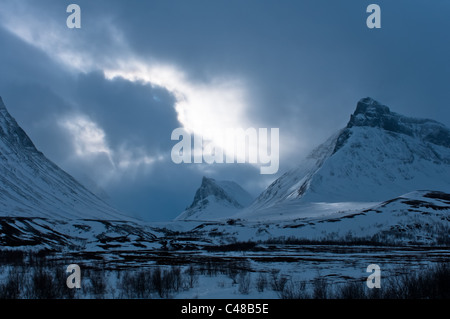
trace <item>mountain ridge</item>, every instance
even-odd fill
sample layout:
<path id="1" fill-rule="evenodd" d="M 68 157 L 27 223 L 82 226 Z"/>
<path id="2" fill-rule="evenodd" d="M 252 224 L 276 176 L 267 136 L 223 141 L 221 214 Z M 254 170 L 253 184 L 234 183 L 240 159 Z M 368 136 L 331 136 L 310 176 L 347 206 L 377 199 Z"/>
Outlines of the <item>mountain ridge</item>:
<path id="1" fill-rule="evenodd" d="M 301 164 L 287 172 L 275 181 L 259 195 L 249 209 L 256 210 L 273 206 L 286 200 L 301 200 L 305 202 L 379 202 L 418 189 L 430 189 L 445 191 L 450 191 L 450 130 L 444 125 L 434 120 L 410 118 L 391 111 L 388 107 L 371 98 L 365 98 L 360 100 L 347 125 L 310 153 Z"/>
<path id="2" fill-rule="evenodd" d="M 99 198 L 50 160 L 41 152 L 37 149 L 32 141 L 8 111 L 1 97 L 0 99 L 0 216 L 11 217 L 35 217 L 64 219 L 73 219 L 86 218 L 91 219 L 134 220 L 113 208 Z"/>
<path id="3" fill-rule="evenodd" d="M 0 135 L 4 142 L 9 142 L 15 149 L 22 147 L 28 150 L 33 152 L 40 153 L 36 148 L 34 144 L 25 132 L 17 123 L 15 119 L 11 116 L 6 107 L 1 96 L 0 97 Z"/>
<path id="4" fill-rule="evenodd" d="M 346 127 L 342 133 L 343 137 L 341 139 L 346 140 L 347 131 L 353 127 L 378 127 L 384 130 L 419 138 L 424 141 L 450 148 L 450 130 L 443 124 L 435 120 L 424 118 L 424 119 L 409 117 L 391 111 L 390 108 L 369 97 L 361 99 L 357 104 L 356 109 L 351 115 Z M 345 141 L 341 141 L 336 145 L 341 145 Z M 337 147 L 334 152 L 340 148 Z"/>

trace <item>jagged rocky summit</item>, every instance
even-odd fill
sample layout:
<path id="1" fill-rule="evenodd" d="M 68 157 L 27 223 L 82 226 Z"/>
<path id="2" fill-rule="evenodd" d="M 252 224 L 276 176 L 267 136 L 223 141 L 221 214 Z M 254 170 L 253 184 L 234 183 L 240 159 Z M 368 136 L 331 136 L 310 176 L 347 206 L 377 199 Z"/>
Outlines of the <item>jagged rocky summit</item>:
<path id="1" fill-rule="evenodd" d="M 225 181 L 217 181 L 211 178 L 203 177 L 201 185 L 196 192 L 192 204 L 181 214 L 177 218 L 177 220 L 201 220 L 218 219 L 226 217 L 249 205 L 253 199 L 250 194 L 235 182 Z"/>
<path id="2" fill-rule="evenodd" d="M 393 112 L 386 106 L 371 98 L 364 98 L 359 101 L 346 127 L 339 131 L 312 152 L 302 163 L 273 182 L 257 199 L 250 208 L 254 210 L 275 205 L 286 200 L 301 200 L 305 202 L 380 202 L 415 190 L 426 189 L 449 192 L 450 188 L 450 130 L 443 124 L 433 120 L 412 118 Z"/>

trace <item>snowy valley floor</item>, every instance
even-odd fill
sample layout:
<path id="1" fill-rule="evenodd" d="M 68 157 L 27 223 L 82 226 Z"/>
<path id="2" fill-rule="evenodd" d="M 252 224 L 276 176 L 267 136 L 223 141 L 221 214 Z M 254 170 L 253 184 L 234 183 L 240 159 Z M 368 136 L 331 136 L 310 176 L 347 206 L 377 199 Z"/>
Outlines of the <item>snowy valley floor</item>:
<path id="1" fill-rule="evenodd" d="M 335 298 L 367 297 L 382 298 L 449 298 L 449 268 L 450 252 L 449 247 L 345 245 L 314 245 L 286 243 L 251 243 L 247 242 L 215 249 L 207 248 L 192 250 L 153 250 L 67 253 L 49 252 L 27 252 L 6 250 L 0 251 L 0 298 L 129 298 L 222 299 Z M 81 289 L 67 289 L 65 267 L 74 263 L 81 267 Z M 366 279 L 371 273 L 366 272 L 369 264 L 377 264 L 381 270 L 381 289 L 367 289 Z M 426 284 L 428 288 L 418 286 Z M 410 295 L 413 289 L 416 295 Z"/>
<path id="2" fill-rule="evenodd" d="M 211 299 L 340 298 L 449 298 L 450 228 L 450 194 L 420 190 L 364 209 L 342 209 L 341 205 L 336 212 L 317 214 L 308 213 L 308 209 L 288 209 L 289 217 L 281 210 L 265 211 L 264 220 L 234 218 L 212 221 L 182 221 L 159 223 L 139 223 L 132 221 L 87 219 L 65 220 L 25 217 L 0 217 L 0 298 L 173 298 L 180 299 L 203 298 Z M 81 289 L 70 289 L 65 285 L 68 275 L 65 271 L 69 264 L 78 264 L 81 270 Z M 368 289 L 367 285 L 368 265 L 377 265 L 381 271 L 381 288 Z M 331 207 L 320 203 L 319 207 Z"/>

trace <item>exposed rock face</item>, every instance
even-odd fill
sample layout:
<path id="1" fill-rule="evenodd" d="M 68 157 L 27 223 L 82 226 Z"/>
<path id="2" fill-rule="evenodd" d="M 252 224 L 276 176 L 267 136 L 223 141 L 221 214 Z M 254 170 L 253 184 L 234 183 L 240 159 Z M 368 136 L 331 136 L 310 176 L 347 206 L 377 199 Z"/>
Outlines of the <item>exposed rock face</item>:
<path id="1" fill-rule="evenodd" d="M 255 210 L 273 206 L 287 200 L 298 200 L 314 202 L 380 201 L 420 189 L 430 189 L 450 192 L 450 131 L 445 125 L 433 120 L 412 118 L 393 112 L 386 106 L 371 98 L 364 98 L 359 101 L 346 127 L 335 134 L 317 148 L 297 167 L 286 173 L 270 185 L 257 199 L 250 208 Z"/>
<path id="2" fill-rule="evenodd" d="M 201 185 L 196 192 L 192 203 L 182 214 L 177 217 L 177 220 L 198 219 L 215 219 L 226 218 L 233 214 L 238 210 L 247 206 L 251 203 L 252 199 L 251 195 L 240 186 L 234 182 L 226 181 L 217 181 L 211 178 L 203 177 Z"/>

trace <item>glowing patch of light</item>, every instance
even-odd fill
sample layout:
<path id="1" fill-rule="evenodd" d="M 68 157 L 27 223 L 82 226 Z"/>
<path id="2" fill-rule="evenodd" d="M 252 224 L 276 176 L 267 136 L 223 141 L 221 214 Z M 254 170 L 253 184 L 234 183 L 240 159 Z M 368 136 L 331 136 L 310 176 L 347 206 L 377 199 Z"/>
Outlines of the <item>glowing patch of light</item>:
<path id="1" fill-rule="evenodd" d="M 117 77 L 123 78 L 133 82 L 141 82 L 162 87 L 173 93 L 176 99 L 175 108 L 179 121 L 186 131 L 201 136 L 211 137 L 211 131 L 220 132 L 225 132 L 230 128 L 245 128 L 249 126 L 246 120 L 246 104 L 245 85 L 242 81 L 226 79 L 218 79 L 206 84 L 193 83 L 187 80 L 186 75 L 174 67 L 161 65 L 151 66 L 136 61 L 129 63 L 124 62 L 118 63 L 118 68 L 104 70 L 105 77 L 111 80 Z M 212 141 L 219 147 L 227 151 L 227 145 L 220 140 Z"/>
<path id="2" fill-rule="evenodd" d="M 76 155 L 81 157 L 94 156 L 102 154 L 106 155 L 112 165 L 115 166 L 112 158 L 113 152 L 108 146 L 106 140 L 106 134 L 97 124 L 86 117 L 81 115 L 76 116 L 64 119 L 58 123 L 71 134 Z"/>
<path id="3" fill-rule="evenodd" d="M 117 35 L 112 37 L 110 56 L 97 56 L 89 51 L 83 43 L 83 38 L 75 35 L 69 37 L 66 29 L 61 29 L 59 21 L 39 18 L 36 13 L 29 10 L 15 1 L 10 1 L 3 10 L 0 6 L 0 23 L 12 33 L 28 43 L 40 49 L 52 58 L 75 71 L 88 72 L 95 70 L 103 70 L 106 78 L 110 80 L 116 77 L 120 77 L 133 82 L 141 82 L 154 86 L 163 87 L 172 93 L 176 99 L 175 108 L 179 122 L 188 132 L 202 136 L 208 136 L 210 131 L 223 132 L 230 128 L 244 128 L 252 127 L 246 117 L 247 106 L 246 85 L 242 80 L 226 78 L 216 78 L 206 83 L 193 82 L 179 68 L 169 65 L 164 65 L 148 59 L 144 62 L 135 58 L 134 54 L 129 50 L 125 39 L 112 23 L 105 21 L 104 26 L 108 34 Z M 105 137 L 104 131 L 97 131 L 91 126 L 91 132 L 87 133 L 85 137 L 75 137 L 77 154 L 85 154 L 106 153 L 113 164 L 113 151 L 104 143 Z M 128 167 L 133 166 L 137 163 L 151 163 L 155 158 L 144 154 L 133 160 L 124 155 L 122 159 L 114 158 L 118 167 Z M 226 151 L 231 147 L 220 140 L 213 140 L 214 144 Z M 65 123 L 67 127 L 71 131 L 80 130 L 79 125 Z M 257 145 L 250 145 L 250 149 L 256 149 Z M 88 132 L 89 124 L 83 129 Z"/>

